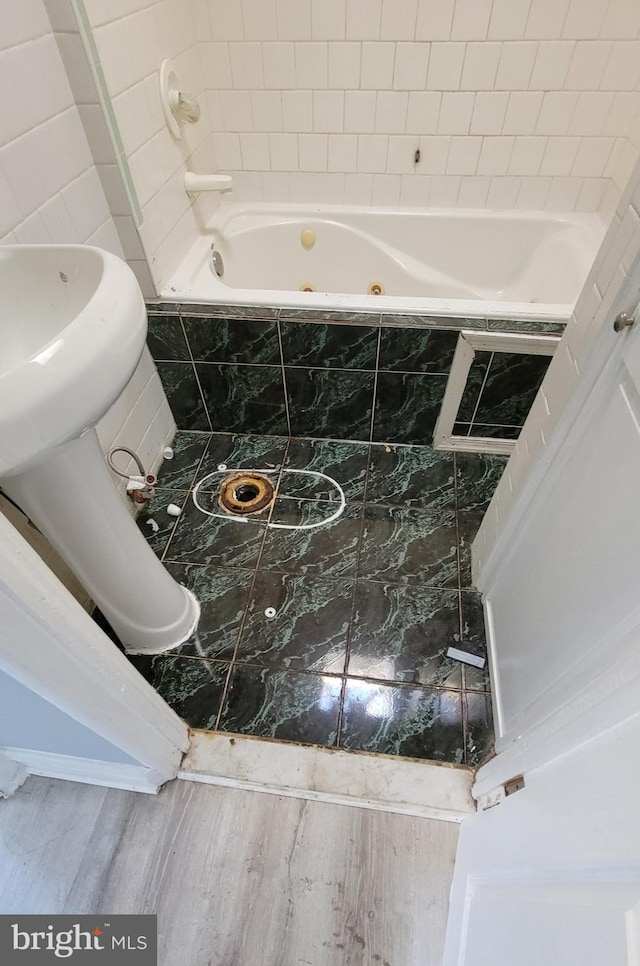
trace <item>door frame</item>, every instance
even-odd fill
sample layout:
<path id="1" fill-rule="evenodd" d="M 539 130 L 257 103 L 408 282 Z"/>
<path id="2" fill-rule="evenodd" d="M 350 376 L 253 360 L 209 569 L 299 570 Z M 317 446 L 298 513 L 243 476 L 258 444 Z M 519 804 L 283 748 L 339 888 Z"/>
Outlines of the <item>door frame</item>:
<path id="1" fill-rule="evenodd" d="M 162 784 L 176 776 L 180 762 L 189 745 L 189 732 L 187 727 L 98 626 L 6 518 L 0 513 L 0 612 L 2 616 L 3 642 L 0 648 L 0 670 L 139 762 L 140 767 L 130 774 L 129 788 L 153 792 Z M 108 763 L 95 763 L 85 778 L 78 778 L 77 759 L 68 759 L 76 780 L 92 781 L 101 777 L 97 770 L 104 764 L 104 784 L 111 784 Z"/>

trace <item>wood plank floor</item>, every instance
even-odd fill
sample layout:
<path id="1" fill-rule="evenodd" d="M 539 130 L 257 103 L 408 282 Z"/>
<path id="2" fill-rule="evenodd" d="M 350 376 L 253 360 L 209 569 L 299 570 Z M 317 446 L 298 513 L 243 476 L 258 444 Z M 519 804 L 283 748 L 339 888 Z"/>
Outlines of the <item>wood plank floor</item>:
<path id="1" fill-rule="evenodd" d="M 156 797 L 116 790 L 33 777 L 9 800 L 0 801 L 0 913 L 157 913 L 160 966 L 440 966 L 458 827 L 450 823 L 175 780 Z"/>

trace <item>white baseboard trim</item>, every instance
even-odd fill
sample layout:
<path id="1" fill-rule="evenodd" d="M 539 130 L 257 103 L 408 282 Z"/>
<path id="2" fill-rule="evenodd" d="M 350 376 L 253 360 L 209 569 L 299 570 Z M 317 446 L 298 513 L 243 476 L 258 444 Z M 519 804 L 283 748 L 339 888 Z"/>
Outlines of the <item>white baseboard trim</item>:
<path id="1" fill-rule="evenodd" d="M 0 750 L 9 758 L 23 765 L 29 774 L 57 779 L 147 793 L 156 794 L 163 782 L 161 776 L 145 766 L 81 758 L 53 753 L 26 749 L 2 748 Z"/>
<path id="2" fill-rule="evenodd" d="M 264 739 L 198 731 L 192 731 L 190 748 L 177 775 L 180 779 L 313 800 L 454 822 L 458 822 L 476 810 L 471 794 L 473 771 L 462 767 L 292 744 Z"/>

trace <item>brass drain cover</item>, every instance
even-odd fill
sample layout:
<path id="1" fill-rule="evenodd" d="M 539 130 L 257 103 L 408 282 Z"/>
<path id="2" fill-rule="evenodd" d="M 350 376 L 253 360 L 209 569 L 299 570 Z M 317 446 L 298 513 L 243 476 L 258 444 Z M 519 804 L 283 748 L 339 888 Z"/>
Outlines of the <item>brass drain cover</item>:
<path id="1" fill-rule="evenodd" d="M 243 515 L 260 513 L 272 503 L 274 496 L 274 487 L 270 479 L 265 475 L 259 473 L 245 472 L 241 472 L 233 474 L 221 482 L 218 504 L 226 511 L 234 514 Z"/>

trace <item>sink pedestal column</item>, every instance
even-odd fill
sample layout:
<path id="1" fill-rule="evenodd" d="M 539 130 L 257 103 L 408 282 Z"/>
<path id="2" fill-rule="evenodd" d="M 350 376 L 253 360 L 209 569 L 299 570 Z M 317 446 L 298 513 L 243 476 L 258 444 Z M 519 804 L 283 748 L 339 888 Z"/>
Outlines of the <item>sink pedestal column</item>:
<path id="1" fill-rule="evenodd" d="M 197 626 L 199 606 L 194 596 L 174 580 L 152 551 L 127 510 L 107 468 L 95 430 L 91 429 L 78 438 L 61 445 L 41 461 L 19 474 L 2 479 L 2 488 L 35 523 L 63 558 L 98 605 L 129 653 L 159 653 L 177 646 L 188 638 Z"/>

